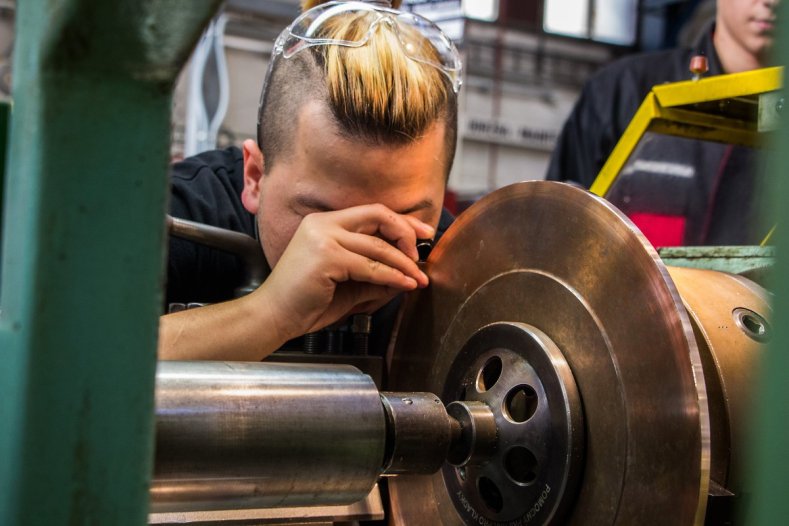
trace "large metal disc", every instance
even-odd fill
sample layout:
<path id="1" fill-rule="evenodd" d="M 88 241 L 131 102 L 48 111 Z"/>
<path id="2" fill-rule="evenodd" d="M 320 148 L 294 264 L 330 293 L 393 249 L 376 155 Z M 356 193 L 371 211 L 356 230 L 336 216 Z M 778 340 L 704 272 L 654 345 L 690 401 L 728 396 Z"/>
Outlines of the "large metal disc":
<path id="1" fill-rule="evenodd" d="M 485 401 L 507 426 L 508 443 L 499 447 L 536 448 L 533 456 L 522 455 L 515 469 L 529 468 L 529 477 L 517 477 L 504 450 L 491 457 L 488 466 L 476 469 L 479 478 L 468 480 L 470 471 L 449 467 L 430 477 L 402 476 L 390 481 L 393 523 L 408 525 L 502 524 L 515 525 L 556 523 L 594 525 L 700 524 L 703 519 L 709 478 L 709 427 L 704 380 L 691 324 L 674 285 L 653 248 L 627 218 L 607 202 L 583 190 L 562 183 L 530 182 L 510 186 L 488 195 L 460 216 L 434 249 L 425 267 L 432 285 L 408 298 L 392 354 L 389 389 L 437 392 L 446 405 L 461 398 Z M 542 417 L 511 420 L 505 413 L 513 390 L 506 386 L 496 395 L 492 387 L 519 374 L 508 365 L 515 364 L 523 371 L 521 384 L 534 398 L 535 415 L 557 414 L 566 409 L 566 418 Z M 566 362 L 570 372 L 537 364 L 540 351 L 553 363 Z M 523 337 L 506 337 L 505 331 L 525 331 Z M 535 434 L 545 436 L 541 446 L 534 441 Z M 576 388 L 580 404 L 573 403 L 572 391 Z M 493 355 L 494 369 L 484 370 Z M 577 422 L 583 422 L 583 433 L 576 432 Z"/>

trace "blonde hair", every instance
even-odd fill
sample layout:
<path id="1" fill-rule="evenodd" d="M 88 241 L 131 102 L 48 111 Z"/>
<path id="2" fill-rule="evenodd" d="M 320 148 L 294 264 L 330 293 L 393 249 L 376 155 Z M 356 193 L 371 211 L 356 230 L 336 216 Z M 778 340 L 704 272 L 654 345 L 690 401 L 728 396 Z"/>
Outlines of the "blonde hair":
<path id="1" fill-rule="evenodd" d="M 290 124 L 306 100 L 323 100 L 330 110 L 341 134 L 370 144 L 402 145 L 417 140 L 437 121 L 445 121 L 446 170 L 448 174 L 454 156 L 457 122 L 457 102 L 452 83 L 439 68 L 413 60 L 405 54 L 400 36 L 406 37 L 409 46 L 420 46 L 419 54 L 439 63 L 437 53 L 428 39 L 409 27 L 400 24 L 396 29 L 383 19 L 374 28 L 366 44 L 359 47 L 336 45 L 318 45 L 301 50 L 289 58 L 277 57 L 278 65 L 273 69 L 263 93 L 258 131 L 259 141 L 269 168 L 275 156 L 290 145 L 292 137 L 284 138 L 288 130 L 281 121 L 284 114 Z M 327 39 L 358 41 L 366 35 L 378 15 L 372 11 L 337 16 L 328 20 L 314 37 Z M 308 0 L 301 4 L 305 6 L 321 3 Z"/>
<path id="2" fill-rule="evenodd" d="M 322 50 L 325 60 L 326 81 L 332 109 L 341 122 L 354 123 L 362 134 L 367 123 L 369 131 L 381 128 L 399 131 L 408 138 L 415 139 L 444 112 L 453 91 L 440 69 L 416 61 L 405 55 L 400 38 L 393 26 L 380 22 L 374 29 L 367 44 L 361 47 L 325 46 Z M 320 37 L 339 40 L 358 41 L 368 32 L 377 15 L 371 13 L 334 18 Z M 430 43 L 412 28 L 400 26 L 399 31 L 405 35 L 410 46 L 420 45 L 433 61 L 439 62 L 437 54 Z"/>

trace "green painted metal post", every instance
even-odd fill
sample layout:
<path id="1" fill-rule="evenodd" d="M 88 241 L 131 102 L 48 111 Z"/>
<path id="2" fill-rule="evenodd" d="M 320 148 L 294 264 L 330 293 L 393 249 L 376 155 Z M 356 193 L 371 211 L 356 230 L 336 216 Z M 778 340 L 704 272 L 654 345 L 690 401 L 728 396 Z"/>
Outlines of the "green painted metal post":
<path id="1" fill-rule="evenodd" d="M 781 126 L 773 140 L 768 161 L 773 212 L 771 216 L 779 218 L 774 237 L 776 245 L 776 265 L 772 273 L 774 298 L 774 337 L 762 362 L 760 382 L 758 386 L 758 408 L 751 431 L 753 492 L 746 524 L 771 525 L 786 524 L 789 517 L 789 430 L 789 391 L 786 386 L 789 375 L 789 209 L 787 202 L 789 195 L 789 111 L 784 103 L 781 117 Z M 789 28 L 786 24 L 789 11 L 786 4 L 780 4 L 778 16 L 781 21 L 776 48 L 779 64 L 789 65 Z M 784 86 L 788 85 L 786 69 L 784 75 Z"/>
<path id="2" fill-rule="evenodd" d="M 11 107 L 11 101 L 0 97 L 0 232 L 2 231 L 3 201 L 3 195 L 5 183 L 7 150 L 8 146 L 8 135 L 10 123 Z M 0 290 L 2 286 L 2 276 L 0 273 Z M 0 258 L 2 255 L 2 249 L 0 245 Z"/>
<path id="3" fill-rule="evenodd" d="M 219 0 L 27 0 L 17 3 L 14 85 L 14 109 L 7 171 L 2 242 L 2 290 L 0 294 L 0 525 L 144 524 L 146 520 L 153 438 L 153 397 L 157 319 L 160 308 L 171 94 L 176 76 Z"/>

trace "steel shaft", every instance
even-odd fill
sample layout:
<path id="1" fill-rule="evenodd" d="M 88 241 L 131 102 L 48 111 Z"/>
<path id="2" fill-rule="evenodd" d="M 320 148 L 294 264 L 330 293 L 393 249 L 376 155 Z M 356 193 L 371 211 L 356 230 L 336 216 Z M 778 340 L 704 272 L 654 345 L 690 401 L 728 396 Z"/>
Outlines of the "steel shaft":
<path id="1" fill-rule="evenodd" d="M 365 497 L 379 476 L 385 448 L 385 420 L 379 393 L 370 377 L 349 366 L 322 366 L 281 364 L 202 362 L 161 362 L 158 367 L 156 401 L 156 459 L 151 492 L 153 512 L 352 503 Z"/>
<path id="2" fill-rule="evenodd" d="M 158 513 L 296 506 L 350 504 L 366 497 L 381 474 L 433 474 L 442 467 L 452 447 L 470 451 L 477 447 L 490 449 L 490 440 L 464 444 L 462 429 L 474 423 L 454 420 L 436 395 L 421 392 L 379 393 L 370 377 L 351 366 L 271 363 L 159 362 L 157 377 L 156 404 L 156 462 L 151 490 L 152 512 Z"/>

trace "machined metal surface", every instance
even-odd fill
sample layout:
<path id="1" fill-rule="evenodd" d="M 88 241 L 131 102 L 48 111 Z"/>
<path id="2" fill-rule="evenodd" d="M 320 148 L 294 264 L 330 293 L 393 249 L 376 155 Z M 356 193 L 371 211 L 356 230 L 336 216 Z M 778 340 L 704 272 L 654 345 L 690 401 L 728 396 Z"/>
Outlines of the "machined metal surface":
<path id="1" fill-rule="evenodd" d="M 156 408 L 156 462 L 151 491 L 153 513 L 221 510 L 284 506 L 349 504 L 363 499 L 375 484 L 383 463 L 386 432 L 382 402 L 373 381 L 352 366 L 213 362 L 160 362 L 157 375 Z"/>
<path id="2" fill-rule="evenodd" d="M 711 433 L 711 465 L 710 474 L 712 481 L 739 498 L 746 489 L 745 477 L 746 464 L 744 460 L 747 430 L 752 418 L 754 388 L 758 383 L 758 364 L 773 333 L 770 321 L 772 314 L 768 292 L 753 282 L 736 275 L 699 269 L 669 267 L 669 271 L 684 301 L 692 322 L 704 368 L 705 383 L 708 393 Z"/>
<path id="3" fill-rule="evenodd" d="M 466 523 L 476 522 L 475 514 L 484 509 L 486 516 L 496 521 L 505 522 L 525 518 L 528 522 L 541 523 L 550 518 L 560 519 L 577 486 L 583 443 L 582 409 L 572 373 L 558 348 L 540 331 L 525 324 L 501 322 L 483 327 L 472 336 L 457 356 L 445 383 L 444 398 L 463 401 L 449 403 L 449 410 L 460 404 L 477 404 L 489 410 L 490 418 L 472 418 L 475 446 L 466 463 L 459 466 L 445 465 L 443 473 L 448 492 Z M 494 440 L 485 448 L 484 439 L 491 428 Z"/>
<path id="4" fill-rule="evenodd" d="M 497 447 L 498 431 L 496 418 L 490 407 L 483 402 L 475 401 L 454 401 L 447 406 L 447 413 L 458 423 L 459 433 L 447 456 L 447 460 L 450 464 L 459 468 L 464 468 L 468 465 L 475 466 L 488 461 L 495 454 Z"/>
<path id="5" fill-rule="evenodd" d="M 393 523 L 409 526 L 471 524 L 539 524 L 559 520 L 559 515 L 532 513 L 536 509 L 566 509 L 563 524 L 699 524 L 703 520 L 709 474 L 709 422 L 701 362 L 690 322 L 677 292 L 657 254 L 630 221 L 608 203 L 580 189 L 558 183 L 533 182 L 514 185 L 488 195 L 460 216 L 434 249 L 425 266 L 432 286 L 409 297 L 392 356 L 389 388 L 401 391 L 421 390 L 440 394 L 445 405 L 462 398 L 452 383 L 479 372 L 480 364 L 462 355 L 462 350 L 479 330 L 493 323 L 527 324 L 543 335 L 565 361 L 579 398 L 584 426 L 578 492 L 567 492 L 555 506 L 545 506 L 552 493 L 542 490 L 531 493 L 523 515 L 508 519 L 467 499 L 465 504 L 446 482 L 446 473 L 429 476 L 402 476 L 390 482 Z M 538 370 L 529 355 L 524 361 L 534 370 L 537 385 L 556 385 L 566 389 L 572 382 L 555 372 Z M 568 466 L 551 458 L 549 465 L 540 465 L 536 472 L 554 475 Z M 507 361 L 511 355 L 503 352 L 500 378 L 506 378 L 517 365 Z M 505 402 L 508 391 L 504 390 L 483 400 L 491 407 Z M 564 418 L 549 424 L 552 433 L 568 423 Z M 509 351 L 524 359 L 523 344 Z"/>
<path id="6" fill-rule="evenodd" d="M 349 505 L 292 507 L 288 508 L 226 509 L 203 511 L 152 513 L 149 517 L 148 524 L 152 526 L 181 526 L 185 524 L 199 525 L 244 526 L 280 526 L 286 524 L 290 526 L 332 526 L 338 523 L 351 523 L 351 521 L 368 521 L 384 519 L 384 508 L 380 490 L 377 484 L 370 493 L 362 500 Z"/>
<path id="7" fill-rule="evenodd" d="M 417 474 L 432 474 L 440 469 L 446 458 L 453 440 L 453 435 L 459 435 L 459 428 L 449 415 L 438 397 L 430 393 L 386 393 L 381 393 L 381 400 L 385 411 L 387 423 L 387 445 L 383 471 L 387 474 L 412 473 Z M 453 427 L 458 427 L 458 432 L 453 433 Z"/>

